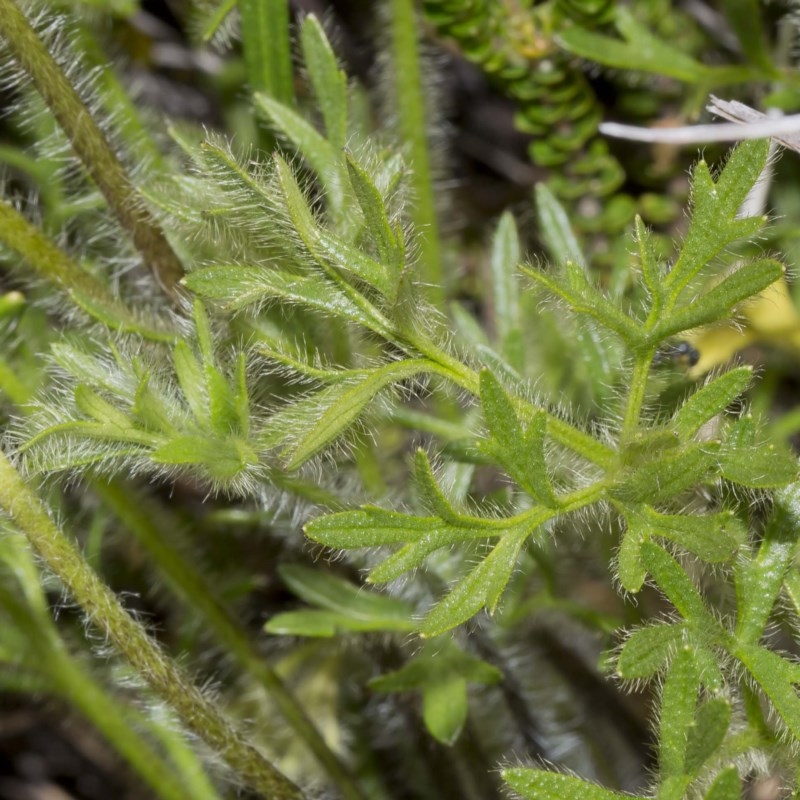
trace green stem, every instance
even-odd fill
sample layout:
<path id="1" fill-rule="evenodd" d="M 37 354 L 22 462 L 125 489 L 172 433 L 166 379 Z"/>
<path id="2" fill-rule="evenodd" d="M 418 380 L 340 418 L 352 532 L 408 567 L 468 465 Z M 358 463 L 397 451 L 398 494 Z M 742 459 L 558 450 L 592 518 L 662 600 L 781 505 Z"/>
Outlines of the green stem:
<path id="1" fill-rule="evenodd" d="M 143 200 L 131 182 L 124 167 L 90 112 L 28 20 L 12 0 L 0 0 L 0 32 L 5 44 L 27 75 L 65 133 L 87 172 L 102 193 L 121 226 L 130 236 L 135 246 L 161 286 L 169 293 L 173 293 L 183 274 L 182 265 L 157 222 L 143 204 Z"/>
<path id="2" fill-rule="evenodd" d="M 122 331 L 134 331 L 146 338 L 157 341 L 171 341 L 174 337 L 168 332 L 158 330 L 137 318 L 136 314 L 111 294 L 101 282 L 75 262 L 36 227 L 30 223 L 10 204 L 0 198 L 0 241 L 15 252 L 41 277 L 65 289 L 79 306 L 114 329 Z"/>
<path id="3" fill-rule="evenodd" d="M 340 790 L 342 797 L 351 800 L 365 800 L 349 771 L 328 746 L 302 707 L 275 672 L 258 652 L 249 638 L 218 598 L 212 584 L 186 560 L 167 540 L 163 531 L 174 531 L 179 523 L 170 518 L 166 509 L 156 506 L 129 484 L 113 483 L 105 484 L 98 481 L 93 486 L 94 490 L 152 557 L 173 589 L 190 608 L 205 619 L 211 631 L 224 647 L 273 699 L 282 715 L 301 740 L 305 742 Z"/>
<path id="4" fill-rule="evenodd" d="M 271 800 L 303 800 L 302 792 L 241 736 L 233 725 L 198 689 L 148 635 L 143 626 L 128 614 L 115 595 L 90 567 L 76 547 L 54 523 L 36 494 L 25 483 L 5 455 L 0 452 L 0 504 L 10 515 L 38 553 L 91 619 L 137 670 L 155 693 L 173 707 L 185 726 L 217 751 L 242 781 Z"/>
<path id="5" fill-rule="evenodd" d="M 412 168 L 413 195 L 412 216 L 420 237 L 421 280 L 426 286 L 428 299 L 437 307 L 442 308 L 446 296 L 437 218 L 427 134 L 428 124 L 420 63 L 414 0 L 390 0 L 389 7 L 393 76 L 395 88 L 395 108 L 399 115 L 399 131 L 403 141 L 408 146 Z"/>
<path id="6" fill-rule="evenodd" d="M 54 658 L 55 653 L 49 652 L 48 671 L 58 690 L 70 704 L 76 707 L 133 767 L 162 800 L 185 800 L 187 796 L 187 785 L 177 777 L 151 745 L 139 735 L 131 725 L 131 717 L 69 656 L 63 653 Z M 218 800 L 219 796 L 210 784 L 204 785 L 194 778 L 191 797 L 200 800 Z"/>
<path id="7" fill-rule="evenodd" d="M 621 438 L 623 442 L 629 440 L 638 429 L 641 411 L 645 400 L 648 378 L 655 352 L 655 348 L 651 348 L 644 352 L 637 354 L 628 394 L 622 428 Z"/>
<path id="8" fill-rule="evenodd" d="M 152 745 L 131 727 L 132 717 L 138 715 L 133 710 L 125 709 L 94 680 L 89 672 L 67 652 L 44 605 L 43 595 L 38 597 L 43 603 L 31 602 L 27 594 L 0 583 L 0 607 L 13 621 L 16 628 L 25 634 L 26 647 L 30 649 L 23 664 L 29 672 L 39 672 L 42 684 L 41 691 L 56 692 L 85 716 L 107 739 L 119 754 L 123 756 L 162 800 L 183 800 L 186 796 L 185 785 L 188 780 L 197 789 L 192 796 L 202 800 L 219 800 L 218 795 L 202 775 L 202 782 L 184 770 L 181 781 Z M 199 766 L 195 759 L 195 771 Z"/>

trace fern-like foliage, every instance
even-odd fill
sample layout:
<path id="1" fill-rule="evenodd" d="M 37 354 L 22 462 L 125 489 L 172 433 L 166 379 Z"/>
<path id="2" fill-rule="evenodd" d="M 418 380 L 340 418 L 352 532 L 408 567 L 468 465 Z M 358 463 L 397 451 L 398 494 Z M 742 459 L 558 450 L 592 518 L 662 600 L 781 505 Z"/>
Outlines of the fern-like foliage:
<path id="1" fill-rule="evenodd" d="M 553 262 L 548 268 L 524 264 L 514 218 L 504 214 L 493 242 L 490 273 L 495 330 L 487 336 L 463 308 L 453 310 L 454 335 L 442 313 L 429 304 L 415 268 L 419 234 L 408 221 L 404 160 L 354 125 L 347 82 L 316 19 L 305 19 L 299 39 L 322 125 L 318 130 L 293 103 L 255 92 L 253 106 L 283 146 L 273 154 L 238 152 L 219 136 L 173 131 L 182 168 L 142 191 L 154 229 L 173 232 L 185 275 L 169 332 L 149 338 L 134 326 L 107 326 L 102 336 L 77 334 L 51 347 L 52 380 L 14 430 L 20 461 L 30 474 L 140 474 L 167 482 L 185 476 L 222 495 L 261 500 L 267 490 L 321 496 L 311 480 L 335 490 L 339 475 L 386 419 L 429 434 L 426 446 L 413 449 L 413 492 L 393 503 L 387 490 L 366 506 L 338 496 L 336 513 L 318 513 L 304 527 L 308 539 L 333 551 L 367 551 L 367 582 L 385 585 L 419 569 L 447 584 L 433 602 L 382 596 L 296 567 L 282 570 L 284 583 L 317 609 L 273 618 L 270 632 L 319 637 L 385 632 L 428 639 L 412 661 L 371 683 L 379 693 L 421 689 L 426 725 L 441 742 L 454 742 L 467 716 L 467 683 L 494 684 L 502 673 L 468 651 L 452 631 L 484 611 L 497 614 L 521 564 L 523 582 L 550 541 L 585 518 L 601 519 L 622 532 L 609 577 L 630 597 L 652 583 L 673 609 L 664 620 L 628 630 L 613 662 L 621 681 L 658 680 L 659 765 L 650 797 L 671 800 L 691 794 L 717 800 L 739 792 L 738 765 L 758 749 L 785 756 L 800 738 L 800 667 L 763 638 L 779 595 L 800 598 L 795 556 L 800 529 L 796 458 L 768 439 L 757 418 L 744 409 L 742 397 L 753 381 L 752 369 L 735 366 L 670 399 L 656 362 L 679 335 L 735 317 L 744 303 L 783 277 L 784 266 L 769 256 L 727 263 L 724 253 L 763 230 L 765 217 L 740 217 L 741 205 L 768 163 L 768 142 L 740 144 L 716 176 L 702 160 L 694 167 L 690 223 L 674 258 L 663 260 L 639 217 L 624 279 L 601 283 L 588 266 L 562 205 L 547 186 L 537 190 L 539 223 Z M 559 326 L 578 354 L 581 375 L 569 378 L 591 397 L 590 412 L 559 399 L 564 385 L 535 381 L 541 334 Z M 542 769 L 508 768 L 502 778 L 521 797 L 602 800 L 623 796 L 577 778 Z M 732 576 L 736 612 L 722 616 L 696 580 L 706 569 Z M 548 5 L 551 12 L 593 27 L 608 23 L 612 4 L 571 1 Z M 576 111 L 567 146 L 557 149 L 560 162 L 589 138 Z M 476 466 L 503 488 L 487 501 L 472 489 Z M 448 31 L 463 36 L 453 4 L 437 4 Z M 740 499 L 752 496 L 771 509 L 765 525 Z M 486 4 L 471 3 L 463 13 L 494 14 Z M 633 31 L 618 8 L 614 16 L 619 31 Z M 454 556 L 437 574 L 436 559 L 446 552 Z M 519 70 L 503 79 L 527 84 Z M 558 162 L 536 150 L 541 164 Z"/>

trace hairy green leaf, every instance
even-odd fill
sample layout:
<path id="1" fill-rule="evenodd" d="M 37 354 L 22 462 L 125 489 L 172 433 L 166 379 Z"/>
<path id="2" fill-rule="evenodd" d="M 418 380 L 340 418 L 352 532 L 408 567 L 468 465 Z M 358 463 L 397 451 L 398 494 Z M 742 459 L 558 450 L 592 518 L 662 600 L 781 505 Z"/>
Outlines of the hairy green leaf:
<path id="1" fill-rule="evenodd" d="M 624 501 L 652 503 L 671 498 L 682 491 L 704 481 L 715 477 L 718 460 L 719 445 L 714 443 L 693 444 L 680 449 L 659 453 L 655 459 L 626 470 L 612 491 L 615 496 Z"/>
<path id="2" fill-rule="evenodd" d="M 707 760 L 709 760 L 722 742 L 727 732 L 731 718 L 731 702 L 725 698 L 713 698 L 699 705 L 693 725 L 689 726 L 686 747 L 685 770 L 692 775 L 697 775 Z"/>
<path id="3" fill-rule="evenodd" d="M 365 220 L 367 231 L 374 242 L 380 259 L 393 281 L 399 281 L 404 259 L 404 246 L 401 234 L 399 237 L 392 228 L 388 218 L 383 198 L 368 174 L 347 151 L 345 154 L 350 181 Z"/>
<path id="4" fill-rule="evenodd" d="M 648 678 L 663 668 L 670 655 L 675 652 L 683 640 L 687 630 L 684 623 L 661 623 L 635 629 L 625 642 L 618 657 L 616 670 L 619 677 L 626 680 Z"/>
<path id="5" fill-rule="evenodd" d="M 334 203 L 339 202 L 341 197 L 340 181 L 342 168 L 340 152 L 303 117 L 294 110 L 262 93 L 257 92 L 254 96 L 254 103 L 257 110 L 264 115 L 276 131 L 286 138 L 313 170 L 325 188 Z"/>
<path id="6" fill-rule="evenodd" d="M 534 413 L 523 430 L 512 402 L 495 376 L 487 368 L 480 372 L 480 395 L 485 417 L 492 437 L 484 449 L 496 457 L 512 478 L 540 504 L 549 507 L 557 507 L 557 501 L 549 479 L 544 449 L 547 420 L 547 415 L 543 410 Z"/>
<path id="7" fill-rule="evenodd" d="M 651 542 L 644 542 L 641 548 L 641 555 L 643 563 L 659 588 L 687 621 L 692 626 L 711 634 L 720 631 L 720 626 L 707 610 L 704 600 L 686 573 L 672 556 L 661 547 Z"/>
<path id="8" fill-rule="evenodd" d="M 763 443 L 756 446 L 739 448 L 724 447 L 721 451 L 720 462 L 720 472 L 723 478 L 737 484 L 753 488 L 772 489 L 783 487 L 795 481 L 798 476 L 798 466 L 797 457 L 787 448 L 779 444 Z"/>
<path id="9" fill-rule="evenodd" d="M 673 417 L 670 426 L 684 439 L 694 435 L 705 423 L 724 410 L 745 391 L 752 379 L 752 367 L 739 367 L 725 373 L 708 382 L 686 400 Z"/>
<path id="10" fill-rule="evenodd" d="M 736 766 L 728 766 L 721 770 L 704 796 L 704 800 L 738 800 L 741 796 L 741 783 Z"/>
<path id="11" fill-rule="evenodd" d="M 662 780 L 672 776 L 684 775 L 685 771 L 687 737 L 693 723 L 700 681 L 700 676 L 691 646 L 682 646 L 676 653 L 669 666 L 661 694 L 660 705 L 659 746 L 659 769 Z"/>
<path id="12" fill-rule="evenodd" d="M 717 181 L 713 180 L 705 161 L 700 161 L 693 172 L 692 215 L 690 226 L 683 243 L 680 255 L 664 282 L 674 298 L 712 258 L 733 241 L 750 236 L 760 229 L 766 221 L 761 217 L 740 219 L 737 215 L 744 200 L 766 165 L 769 148 L 769 139 L 743 141 L 734 148 Z M 746 295 L 742 284 L 738 299 L 723 303 L 720 298 L 715 301 L 721 316 L 733 305 L 761 289 L 750 290 Z M 713 290 L 701 301 L 693 304 L 699 310 L 711 303 Z M 667 335 L 713 320 L 707 319 L 679 329 L 673 329 Z M 732 297 L 735 293 L 732 288 L 726 291 Z"/>
<path id="13" fill-rule="evenodd" d="M 792 564 L 800 533 L 800 484 L 796 484 L 776 495 L 773 510 L 757 553 L 753 558 L 739 563 L 736 570 L 737 614 L 736 636 L 739 642 L 755 645 L 761 637 L 769 615 L 781 589 L 786 574 Z"/>
<path id="14" fill-rule="evenodd" d="M 712 288 L 692 302 L 680 305 L 678 310 L 658 323 L 652 332 L 650 338 L 655 344 L 676 334 L 729 317 L 737 304 L 759 293 L 783 276 L 785 268 L 778 262 L 771 259 L 763 259 L 753 263 L 741 265 Z"/>
<path id="15" fill-rule="evenodd" d="M 332 401 L 321 406 L 322 412 L 313 422 L 290 446 L 284 449 L 283 454 L 288 460 L 286 470 L 294 470 L 323 449 L 354 423 L 374 397 L 389 385 L 411 378 L 423 372 L 430 371 L 433 365 L 424 359 L 393 362 L 371 371 L 365 371 L 361 379 L 351 384 L 342 384 L 326 387 L 319 394 L 328 394 Z"/>
<path id="16" fill-rule="evenodd" d="M 386 267 L 365 254 L 362 250 L 350 245 L 336 235 L 317 224 L 305 198 L 289 166 L 280 155 L 276 154 L 274 160 L 284 199 L 297 231 L 315 261 L 323 268 L 332 267 L 339 271 L 356 277 L 377 289 L 392 302 L 397 298 L 397 283 L 387 272 Z"/>
<path id="17" fill-rule="evenodd" d="M 533 531 L 529 523 L 522 523 L 517 528 L 507 531 L 486 557 L 462 579 L 455 586 L 428 614 L 420 627 L 420 633 L 426 637 L 436 636 L 459 625 L 477 613 L 485 606 L 489 611 L 493 612 L 517 562 L 521 549 Z"/>
<path id="18" fill-rule="evenodd" d="M 325 125 L 326 138 L 334 150 L 339 151 L 344 148 L 347 132 L 347 79 L 344 71 L 340 69 L 333 51 L 321 25 L 315 15 L 310 14 L 303 21 L 300 34 L 303 57 Z"/>
<path id="19" fill-rule="evenodd" d="M 795 687 L 800 681 L 800 664 L 789 660 L 770 650 L 759 646 L 742 644 L 736 647 L 734 654 L 742 663 L 770 700 L 775 709 L 794 737 L 800 739 L 800 700 Z"/>
<path id="20" fill-rule="evenodd" d="M 506 768 L 501 771 L 501 777 L 516 793 L 526 800 L 603 800 L 644 800 L 646 799 L 612 791 L 570 775 L 566 775 L 554 772 L 524 768 Z"/>
<path id="21" fill-rule="evenodd" d="M 222 302 L 224 309 L 231 311 L 271 301 L 303 306 L 380 332 L 387 332 L 390 328 L 388 322 L 381 326 L 375 315 L 367 312 L 342 292 L 340 288 L 329 280 L 321 276 L 306 277 L 275 269 L 231 266 L 218 266 L 200 269 L 187 276 L 183 281 L 187 288 L 201 296 Z"/>
<path id="22" fill-rule="evenodd" d="M 642 342 L 644 335 L 640 325 L 626 313 L 602 295 L 600 291 L 590 284 L 583 267 L 573 262 L 566 262 L 562 271 L 555 273 L 546 273 L 540 270 L 523 267 L 522 272 L 556 296 L 561 298 L 576 312 L 591 317 L 604 327 L 614 332 L 632 348 L 638 348 Z"/>

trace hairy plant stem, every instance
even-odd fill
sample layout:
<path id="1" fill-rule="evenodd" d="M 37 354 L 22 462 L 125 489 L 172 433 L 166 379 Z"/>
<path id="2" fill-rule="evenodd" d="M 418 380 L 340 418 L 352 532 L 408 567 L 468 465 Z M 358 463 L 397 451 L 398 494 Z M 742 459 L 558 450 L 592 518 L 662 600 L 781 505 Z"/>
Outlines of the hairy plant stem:
<path id="1" fill-rule="evenodd" d="M 122 711 L 117 702 L 95 683 L 71 657 L 63 655 L 48 664 L 49 672 L 66 699 L 79 710 L 134 768 L 161 799 L 168 800 L 185 800 L 188 787 L 168 767 L 162 759 L 131 725 L 132 720 Z M 192 798 L 198 800 L 217 800 L 219 796 L 210 785 L 202 795 L 198 793 L 202 790 L 195 781 L 192 787 Z M 53 652 L 47 656 L 53 660 Z"/>
<path id="2" fill-rule="evenodd" d="M 87 172 L 102 193 L 122 228 L 128 233 L 137 249 L 163 289 L 170 294 L 174 293 L 183 273 L 183 267 L 157 222 L 146 208 L 141 197 L 131 182 L 123 165 L 88 109 L 25 16 L 12 0 L 0 0 L 0 33 L 7 47 L 29 77 L 67 137 Z"/>
<path id="3" fill-rule="evenodd" d="M 427 135 L 429 128 L 421 72 L 414 3 L 410 0 L 391 0 L 388 7 L 390 22 L 393 79 L 395 86 L 395 105 L 401 137 L 408 146 L 412 172 L 413 191 L 415 198 L 412 208 L 412 217 L 420 237 L 421 279 L 425 286 L 427 298 L 437 307 L 442 307 L 446 294 L 443 279 L 442 259 Z"/>
<path id="4" fill-rule="evenodd" d="M 636 432 L 639 426 L 640 417 L 645 398 L 649 373 L 655 353 L 655 348 L 650 348 L 637 354 L 631 379 L 627 399 L 621 434 L 621 443 L 628 441 Z"/>
<path id="5" fill-rule="evenodd" d="M 150 786 L 160 800 L 185 800 L 187 781 L 192 783 L 193 796 L 200 800 L 220 800 L 211 784 L 202 785 L 185 774 L 179 778 L 153 746 L 132 727 L 134 711 L 127 712 L 91 675 L 80 663 L 66 651 L 50 617 L 42 618 L 46 610 L 23 599 L 24 594 L 13 590 L 8 585 L 0 584 L 0 606 L 20 631 L 26 632 L 26 643 L 30 650 L 27 656 L 28 664 L 45 679 L 42 691 L 55 692 L 85 716 L 138 773 L 142 780 Z"/>
<path id="6" fill-rule="evenodd" d="M 0 505 L 14 520 L 33 547 L 80 605 L 91 621 L 98 626 L 142 676 L 152 690 L 173 707 L 184 724 L 221 755 L 241 781 L 271 800 L 302 800 L 303 795 L 299 788 L 274 767 L 262 754 L 244 740 L 242 735 L 197 688 L 149 636 L 143 626 L 128 614 L 115 595 L 91 568 L 77 548 L 54 523 L 36 494 L 24 481 L 5 455 L 0 452 Z"/>
<path id="7" fill-rule="evenodd" d="M 79 306 L 89 310 L 92 316 L 100 318 L 112 328 L 121 331 L 133 331 L 148 339 L 159 341 L 171 341 L 174 337 L 170 332 L 157 330 L 145 322 L 138 319 L 136 314 L 111 294 L 103 284 L 69 257 L 35 226 L 31 224 L 8 203 L 0 198 L 0 241 L 20 255 L 29 266 L 41 277 L 65 289 Z"/>
<path id="8" fill-rule="evenodd" d="M 93 489 L 146 550 L 160 569 L 173 589 L 194 612 L 202 616 L 217 639 L 273 700 L 286 721 L 313 753 L 347 800 L 366 800 L 348 769 L 328 746 L 301 705 L 254 647 L 249 637 L 218 598 L 212 584 L 174 548 L 163 534 L 163 530 L 174 530 L 178 523 L 164 508 L 158 507 L 131 485 L 118 482 L 106 484 L 99 481 L 93 484 Z"/>

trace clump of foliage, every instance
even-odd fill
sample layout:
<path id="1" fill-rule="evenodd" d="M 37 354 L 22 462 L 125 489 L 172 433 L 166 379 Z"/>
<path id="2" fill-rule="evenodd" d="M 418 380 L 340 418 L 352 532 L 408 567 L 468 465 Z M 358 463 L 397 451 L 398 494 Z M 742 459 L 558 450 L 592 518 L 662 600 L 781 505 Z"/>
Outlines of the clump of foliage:
<path id="1" fill-rule="evenodd" d="M 756 246 L 771 230 L 745 200 L 771 167 L 768 141 L 740 143 L 717 170 L 701 159 L 692 170 L 688 220 L 673 250 L 638 215 L 619 233 L 643 199 L 620 194 L 623 171 L 595 130 L 600 104 L 571 54 L 697 86 L 794 80 L 768 55 L 754 3 L 724 4 L 745 64 L 705 66 L 690 52 L 668 57 L 655 25 L 613 2 L 424 3 L 425 14 L 517 102 L 535 163 L 552 171 L 535 189 L 538 243 L 548 259 L 526 255 L 515 216 L 506 210 L 493 228 L 478 316 L 452 301 L 454 243 L 440 241 L 413 3 L 387 2 L 385 21 L 397 121 L 377 131 L 361 87 L 349 82 L 317 17 L 296 23 L 302 96 L 295 85 L 286 2 L 241 0 L 238 7 L 248 94 L 243 140 L 176 122 L 160 147 L 113 74 L 103 63 L 91 24 L 0 0 L 0 37 L 14 106 L 8 123 L 17 140 L 0 153 L 11 169 L 0 215 L 4 283 L 0 385 L 8 402 L 4 451 L 0 458 L 0 661 L 5 689 L 58 696 L 87 716 L 158 798 L 220 798 L 245 789 L 265 798 L 302 798 L 323 791 L 346 798 L 491 797 L 510 791 L 524 798 L 736 798 L 766 776 L 799 793 L 800 671 L 795 642 L 800 602 L 800 496 L 789 422 L 771 423 L 776 377 L 762 389 L 751 365 L 721 362 L 704 375 L 674 358 L 710 331 L 726 336 L 768 295 L 789 299 L 783 259 Z M 123 535 L 157 577 L 170 618 L 161 643 L 120 599 L 134 577 L 119 555 Z M 251 631 L 245 614 L 262 574 L 304 605 L 273 597 L 264 631 Z M 564 208 L 588 187 L 609 212 L 591 217 Z M 219 29 L 234 4 L 194 9 L 209 36 Z M 617 688 L 646 690 L 654 735 Z M 82 613 L 53 616 L 63 593 Z M 114 650 L 100 652 L 85 629 L 97 629 Z M 39 203 L 22 202 L 21 186 L 39 189 Z M 221 681 L 216 694 L 200 687 L 209 677 Z"/>

